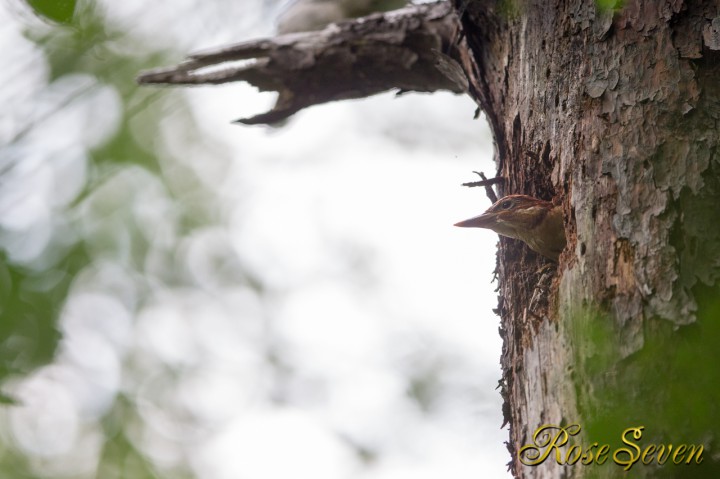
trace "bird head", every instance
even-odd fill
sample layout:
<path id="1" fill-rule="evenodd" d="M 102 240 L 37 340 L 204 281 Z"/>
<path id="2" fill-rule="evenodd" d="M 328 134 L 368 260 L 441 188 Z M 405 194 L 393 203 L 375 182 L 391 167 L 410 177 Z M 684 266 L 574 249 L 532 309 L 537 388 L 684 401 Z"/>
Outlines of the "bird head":
<path id="1" fill-rule="evenodd" d="M 509 195 L 500 199 L 481 215 L 456 223 L 455 226 L 464 227 L 476 227 L 489 229 L 501 235 L 522 240 L 533 250 L 547 257 L 556 261 L 565 244 L 562 209 L 551 202 L 524 195 Z"/>

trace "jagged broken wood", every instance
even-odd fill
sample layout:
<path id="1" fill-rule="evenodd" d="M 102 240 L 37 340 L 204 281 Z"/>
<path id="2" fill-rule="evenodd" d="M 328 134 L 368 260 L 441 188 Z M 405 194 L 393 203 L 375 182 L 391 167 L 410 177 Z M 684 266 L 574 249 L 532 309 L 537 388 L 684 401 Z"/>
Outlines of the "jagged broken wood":
<path id="1" fill-rule="evenodd" d="M 460 23 L 449 1 L 414 6 L 331 25 L 320 31 L 288 34 L 247 42 L 190 55 L 189 59 L 176 66 L 141 73 L 137 82 L 144 84 L 198 85 L 245 81 L 263 91 L 275 91 L 279 93 L 275 106 L 268 112 L 236 121 L 246 124 L 269 124 L 284 120 L 303 108 L 332 101 L 360 98 L 390 90 L 428 92 L 447 90 L 457 93 L 468 92 L 467 68 L 472 59 L 460 34 Z"/>

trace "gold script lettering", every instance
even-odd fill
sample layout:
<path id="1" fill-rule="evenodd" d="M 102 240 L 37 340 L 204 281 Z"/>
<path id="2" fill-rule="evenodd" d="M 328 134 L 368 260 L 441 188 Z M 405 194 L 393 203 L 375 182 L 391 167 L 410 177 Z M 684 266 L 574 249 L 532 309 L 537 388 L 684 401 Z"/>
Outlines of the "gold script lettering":
<path id="1" fill-rule="evenodd" d="M 533 444 L 523 446 L 518 453 L 518 458 L 522 464 L 529 466 L 539 465 L 545 461 L 554 449 L 555 455 L 555 459 L 558 464 L 563 464 L 562 456 L 559 448 L 567 444 L 569 437 L 578 434 L 581 429 L 579 425 L 571 425 L 566 427 L 562 427 L 551 425 L 544 425 L 536 430 L 533 436 Z"/>
<path id="2" fill-rule="evenodd" d="M 628 471 L 640 457 L 641 448 L 631 440 L 627 438 L 629 432 L 633 432 L 633 439 L 638 440 L 642 437 L 642 431 L 645 427 L 637 427 L 633 428 L 629 428 L 622 432 L 622 442 L 627 445 L 632 447 L 636 451 L 634 454 L 630 448 L 620 448 L 615 451 L 613 455 L 613 460 L 619 465 L 624 466 L 624 470 Z M 627 458 L 623 458 L 622 455 L 627 455 Z"/>

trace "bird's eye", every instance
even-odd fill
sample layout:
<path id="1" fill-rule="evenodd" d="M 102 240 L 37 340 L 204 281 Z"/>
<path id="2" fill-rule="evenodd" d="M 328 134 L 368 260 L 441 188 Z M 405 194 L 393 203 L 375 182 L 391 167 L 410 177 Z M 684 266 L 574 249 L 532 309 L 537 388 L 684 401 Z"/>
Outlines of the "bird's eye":
<path id="1" fill-rule="evenodd" d="M 508 200 L 509 201 L 505 201 L 501 204 L 501 208 L 504 209 L 510 209 L 511 205 L 512 207 L 512 202 Z"/>

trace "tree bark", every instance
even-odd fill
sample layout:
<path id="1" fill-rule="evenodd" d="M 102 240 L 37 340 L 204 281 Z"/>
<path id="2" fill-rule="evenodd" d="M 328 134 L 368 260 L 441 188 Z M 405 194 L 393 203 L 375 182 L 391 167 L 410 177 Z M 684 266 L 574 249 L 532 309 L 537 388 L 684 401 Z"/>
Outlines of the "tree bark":
<path id="1" fill-rule="evenodd" d="M 180 67 L 140 77 L 144 82 L 189 83 L 243 80 L 281 93 L 275 110 L 245 123 L 278 121 L 311 104 L 370 95 L 391 88 L 426 91 L 445 89 L 468 92 L 484 110 L 494 135 L 501 194 L 527 194 L 563 204 L 568 245 L 556 267 L 550 266 L 520 242 L 501 238 L 497 270 L 500 287 L 498 311 L 501 319 L 504 412 L 510 431 L 511 472 L 521 478 L 586 477 L 617 477 L 625 473 L 612 455 L 626 427 L 644 427 L 639 444 L 703 444 L 703 463 L 694 465 L 632 464 L 632 477 L 720 477 L 720 347 L 720 152 L 720 13 L 715 0 L 629 0 L 625 2 L 540 0 L 453 0 L 454 13 L 447 2 L 428 4 L 329 27 L 322 32 L 252 42 L 196 57 Z M 530 457 L 521 455 L 522 446 L 533 444 L 535 431 L 545 425 L 580 426 L 580 434 L 541 464 L 529 467 Z M 571 443 L 588 449 L 594 442 L 612 447 L 604 465 L 562 465 Z M 198 69 L 220 61 L 254 58 L 256 63 L 217 76 L 198 74 Z M 337 78 L 337 83 L 327 82 L 328 71 Z M 616 3 L 618 7 L 602 9 L 599 5 Z"/>
<path id="2" fill-rule="evenodd" d="M 278 122 L 309 106 L 332 101 L 366 97 L 389 90 L 430 92 L 447 90 L 462 94 L 468 87 L 461 63 L 472 61 L 460 36 L 459 20 L 448 2 L 436 2 L 368 16 L 361 19 L 333 24 L 320 31 L 286 34 L 270 39 L 257 40 L 191 55 L 189 60 L 177 66 L 142 73 L 137 80 L 144 84 L 216 84 L 244 80 L 263 91 L 278 91 L 276 106 L 269 112 L 237 121 L 246 124 L 264 124 Z"/>
<path id="3" fill-rule="evenodd" d="M 502 238 L 499 263 L 501 333 L 503 337 L 503 391 L 510 430 L 511 469 L 516 477 L 617 477 L 623 473 L 611 456 L 605 466 L 560 466 L 553 455 L 539 466 L 524 466 L 518 454 L 523 445 L 533 444 L 533 433 L 544 424 L 581 425 L 581 434 L 570 442 L 588 447 L 594 442 L 618 445 L 624 428 L 644 426 L 641 448 L 653 443 L 703 444 L 707 454 L 691 477 L 719 477 L 717 452 L 720 429 L 720 358 L 716 344 L 720 338 L 720 213 L 720 157 L 718 153 L 720 106 L 719 6 L 713 1 L 629 1 L 616 10 L 603 10 L 593 2 L 542 1 L 519 2 L 457 1 L 464 29 L 479 69 L 480 102 L 489 119 L 497 146 L 498 174 L 507 178 L 501 193 L 522 193 L 563 202 L 568 245 L 553 276 L 536 272 L 542 262 L 522 244 Z M 633 465 L 633 477 L 676 477 L 679 465 Z"/>

